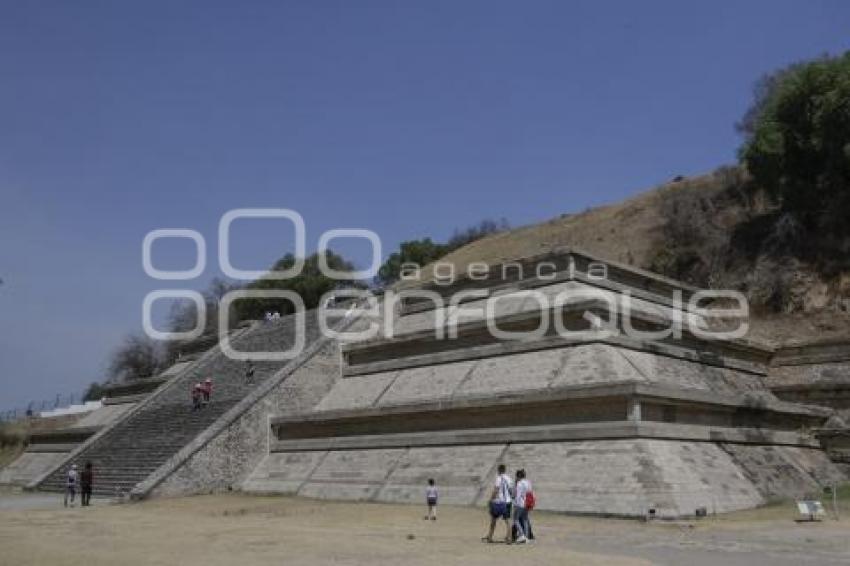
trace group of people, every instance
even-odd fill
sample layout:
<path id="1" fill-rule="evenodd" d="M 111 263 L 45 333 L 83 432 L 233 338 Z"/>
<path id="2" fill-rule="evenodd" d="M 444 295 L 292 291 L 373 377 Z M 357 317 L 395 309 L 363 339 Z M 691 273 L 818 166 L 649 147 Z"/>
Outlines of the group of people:
<path id="1" fill-rule="evenodd" d="M 505 543 L 524 544 L 534 539 L 531 525 L 530 514 L 537 502 L 530 482 L 524 469 L 517 470 L 514 480 L 507 474 L 505 465 L 501 463 L 498 467 L 498 474 L 491 490 L 489 504 L 490 523 L 488 533 L 482 540 L 492 544 L 497 522 L 501 519 L 505 522 L 506 528 Z"/>
<path id="2" fill-rule="evenodd" d="M 517 470 L 514 479 L 507 475 L 505 464 L 500 464 L 497 469 L 497 476 L 490 492 L 488 509 L 490 518 L 489 532 L 481 540 L 492 544 L 497 523 L 500 519 L 504 521 L 506 529 L 505 540 L 507 544 L 525 544 L 534 539 L 530 517 L 530 513 L 536 505 L 536 499 L 530 482 L 524 469 Z M 437 520 L 438 491 L 435 480 L 431 477 L 426 488 L 426 503 L 429 511 L 424 518 L 428 520 Z"/>
<path id="3" fill-rule="evenodd" d="M 191 393 L 192 405 L 193 411 L 200 410 L 210 402 L 213 389 L 213 383 L 211 378 L 208 378 L 202 382 L 198 382 L 192 386 Z"/>
<path id="4" fill-rule="evenodd" d="M 280 319 L 281 318 L 281 314 L 277 311 L 267 311 L 264 316 L 264 320 L 267 322 Z"/>
<path id="5" fill-rule="evenodd" d="M 66 475 L 66 481 L 64 497 L 64 507 L 70 506 L 74 508 L 76 494 L 79 487 L 81 506 L 89 506 L 91 497 L 94 478 L 93 467 L 92 462 L 87 462 L 82 472 L 78 473 L 76 464 L 72 464 L 70 469 Z"/>
<path id="6" fill-rule="evenodd" d="M 191 388 L 192 411 L 200 410 L 210 402 L 213 390 L 213 383 L 212 378 L 207 377 L 204 381 L 195 383 Z M 244 375 L 246 384 L 253 384 L 255 372 L 255 367 L 253 361 L 249 360 L 246 363 Z"/>

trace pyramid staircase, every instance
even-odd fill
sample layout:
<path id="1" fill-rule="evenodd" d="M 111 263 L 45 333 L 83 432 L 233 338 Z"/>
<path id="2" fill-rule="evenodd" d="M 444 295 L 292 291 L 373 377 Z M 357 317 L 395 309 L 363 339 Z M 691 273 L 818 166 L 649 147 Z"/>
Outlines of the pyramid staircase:
<path id="1" fill-rule="evenodd" d="M 71 465 L 76 463 L 81 470 L 85 462 L 92 462 L 95 472 L 94 495 L 111 497 L 129 493 L 135 486 L 144 480 L 270 377 L 287 365 L 287 361 L 269 362 L 254 362 L 255 374 L 249 382 L 245 376 L 246 362 L 228 358 L 217 345 L 123 418 L 85 444 L 36 485 L 39 490 L 58 492 L 64 490 L 64 478 Z M 282 351 L 291 348 L 295 338 L 296 321 L 293 315 L 275 321 L 259 322 L 231 337 L 232 348 L 241 352 Z M 192 411 L 190 393 L 193 383 L 212 377 L 214 388 L 210 403 L 200 410 Z M 318 325 L 309 312 L 306 321 L 306 345 L 318 338 Z"/>

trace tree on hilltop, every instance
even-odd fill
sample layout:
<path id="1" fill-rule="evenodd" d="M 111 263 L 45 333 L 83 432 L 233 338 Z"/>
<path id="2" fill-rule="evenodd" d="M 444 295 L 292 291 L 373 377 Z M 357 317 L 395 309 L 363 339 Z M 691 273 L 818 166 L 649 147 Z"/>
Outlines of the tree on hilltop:
<path id="1" fill-rule="evenodd" d="M 166 357 L 163 344 L 145 335 L 128 335 L 123 343 L 113 354 L 108 369 L 110 379 L 116 381 L 130 381 L 154 376 L 162 370 L 166 362 Z"/>
<path id="2" fill-rule="evenodd" d="M 850 235 L 850 225 L 846 220 L 850 212 L 850 51 L 838 57 L 823 57 L 807 63 L 797 63 L 764 78 L 757 84 L 755 101 L 738 127 L 745 137 L 745 141 L 739 152 L 740 158 L 759 185 L 779 199 L 784 210 L 793 215 L 809 230 L 821 228 Z"/>
<path id="3" fill-rule="evenodd" d="M 392 253 L 381 266 L 375 280 L 378 285 L 385 286 L 393 284 L 401 278 L 403 268 L 405 264 L 414 264 L 420 268 L 439 259 L 455 250 L 484 237 L 508 230 L 510 224 L 503 218 L 499 221 L 488 219 L 483 220 L 477 224 L 462 230 L 455 230 L 452 237 L 444 244 L 437 243 L 428 237 L 417 240 L 404 241 L 399 246 L 399 251 Z"/>
<path id="4" fill-rule="evenodd" d="M 302 273 L 288 279 L 275 279 L 263 277 L 246 285 L 245 289 L 268 290 L 287 290 L 296 292 L 302 299 L 306 309 L 318 308 L 321 297 L 325 294 L 339 288 L 356 286 L 360 283 L 352 279 L 333 279 L 322 273 L 319 267 L 319 254 L 316 253 L 304 259 Z M 290 301 L 283 299 L 242 299 L 234 303 L 234 318 L 238 320 L 261 319 L 266 311 L 276 311 L 283 315 L 294 313 L 294 306 Z M 342 272 L 354 272 L 356 267 L 349 261 L 329 249 L 324 252 L 327 265 L 330 269 Z M 272 266 L 271 271 L 284 271 L 294 266 L 297 258 L 292 254 L 287 254 Z"/>

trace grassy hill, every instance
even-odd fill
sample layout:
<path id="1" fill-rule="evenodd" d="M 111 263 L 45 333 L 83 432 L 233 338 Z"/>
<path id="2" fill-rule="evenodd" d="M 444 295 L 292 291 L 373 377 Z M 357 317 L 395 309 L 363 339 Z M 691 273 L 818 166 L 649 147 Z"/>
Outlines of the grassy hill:
<path id="1" fill-rule="evenodd" d="M 629 264 L 703 287 L 741 290 L 750 298 L 754 316 L 751 338 L 772 344 L 850 338 L 850 241 L 834 241 L 828 233 L 802 239 L 792 219 L 783 214 L 763 193 L 753 187 L 746 173 L 738 167 L 723 167 L 709 174 L 685 179 L 680 178 L 621 202 L 495 234 L 468 244 L 440 260 L 453 263 L 460 274 L 470 262 L 497 263 L 568 247 L 580 249 L 598 257 Z M 432 265 L 423 269 L 423 280 L 432 279 Z"/>

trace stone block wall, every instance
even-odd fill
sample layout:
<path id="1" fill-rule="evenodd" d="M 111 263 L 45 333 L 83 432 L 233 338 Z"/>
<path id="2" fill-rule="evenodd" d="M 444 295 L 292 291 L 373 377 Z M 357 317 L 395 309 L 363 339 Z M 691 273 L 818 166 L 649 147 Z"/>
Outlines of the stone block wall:
<path id="1" fill-rule="evenodd" d="M 819 489 L 821 483 L 836 480 L 835 469 L 819 450 L 801 448 L 635 438 L 631 439 L 407 448 L 340 451 L 282 452 L 269 454 L 241 486 L 247 492 L 295 494 L 315 498 L 414 503 L 423 502 L 427 478 L 435 478 L 443 503 L 484 506 L 489 496 L 490 485 L 498 463 L 505 463 L 511 472 L 520 467 L 525 468 L 534 487 L 540 509 L 572 513 L 634 517 L 643 516 L 653 507 L 660 517 L 692 516 L 699 507 L 718 513 L 755 507 L 777 497 L 796 497 Z"/>

